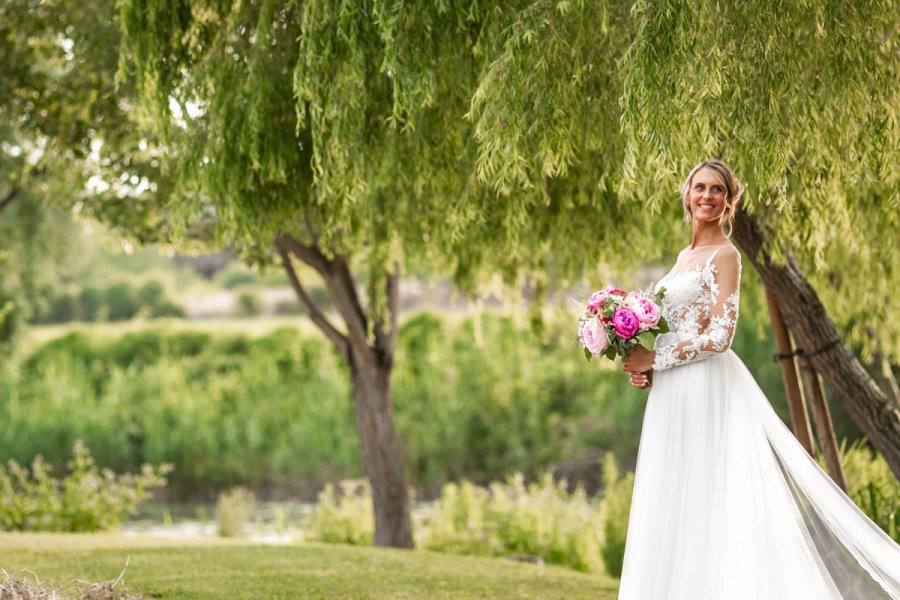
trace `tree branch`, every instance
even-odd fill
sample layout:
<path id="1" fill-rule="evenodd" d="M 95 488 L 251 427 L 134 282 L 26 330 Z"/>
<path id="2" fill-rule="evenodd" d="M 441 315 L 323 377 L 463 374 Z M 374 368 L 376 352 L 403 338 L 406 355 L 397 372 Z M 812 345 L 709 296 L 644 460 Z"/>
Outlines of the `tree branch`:
<path id="1" fill-rule="evenodd" d="M 338 255 L 333 259 L 327 259 L 318 247 L 305 245 L 289 234 L 281 232 L 277 237 L 276 242 L 280 247 L 293 254 L 312 267 L 322 276 L 335 307 L 341 315 L 347 327 L 349 341 L 358 348 L 368 348 L 366 318 L 359 299 L 353 279 L 345 260 Z"/>
<path id="2" fill-rule="evenodd" d="M 326 278 L 326 282 L 336 307 L 344 318 L 352 342 L 359 348 L 369 348 L 367 336 L 367 319 L 357 292 L 355 282 L 344 257 L 336 256 L 334 260 L 330 261 L 330 278 Z"/>
<path id="3" fill-rule="evenodd" d="M 307 246 L 302 244 L 295 238 L 289 234 L 283 232 L 276 235 L 276 244 L 288 250 L 303 261 L 312 267 L 324 277 L 328 274 L 330 266 L 327 258 L 314 246 Z"/>
<path id="4" fill-rule="evenodd" d="M 375 324 L 375 334 L 377 343 L 388 365 L 392 363 L 396 347 L 398 314 L 400 270 L 399 264 L 395 263 L 393 273 L 389 274 L 386 282 L 387 320 L 379 318 Z"/>
<path id="5" fill-rule="evenodd" d="M 275 242 L 292 286 L 309 317 L 335 345 L 345 357 L 349 357 L 349 347 L 347 338 L 336 329 L 314 303 L 301 284 L 291 261 L 290 253 L 282 237 L 278 236 Z"/>
<path id="6" fill-rule="evenodd" d="M 0 201 L 0 212 L 6 208 L 18 195 L 20 189 L 13 187 Z"/>

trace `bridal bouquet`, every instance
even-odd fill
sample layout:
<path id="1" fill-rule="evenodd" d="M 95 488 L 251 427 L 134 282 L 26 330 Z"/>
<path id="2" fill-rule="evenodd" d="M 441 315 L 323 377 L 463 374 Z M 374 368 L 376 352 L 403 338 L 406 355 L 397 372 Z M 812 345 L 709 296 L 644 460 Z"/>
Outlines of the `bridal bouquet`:
<path id="1" fill-rule="evenodd" d="M 592 294 L 583 313 L 579 319 L 578 339 L 583 346 L 585 355 L 588 360 L 595 356 L 604 356 L 612 361 L 617 356 L 623 356 L 638 344 L 648 349 L 652 349 L 656 336 L 669 331 L 668 325 L 662 316 L 660 306 L 666 288 L 662 288 L 655 294 L 639 290 L 628 292 L 614 288 L 606 288 Z"/>

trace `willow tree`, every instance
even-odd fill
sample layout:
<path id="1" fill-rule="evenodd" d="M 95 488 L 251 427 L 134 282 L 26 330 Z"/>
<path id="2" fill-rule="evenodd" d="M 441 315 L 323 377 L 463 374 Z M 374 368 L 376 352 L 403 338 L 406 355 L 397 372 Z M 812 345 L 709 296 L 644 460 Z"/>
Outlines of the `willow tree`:
<path id="1" fill-rule="evenodd" d="M 221 239 L 238 242 L 250 260 L 267 260 L 273 242 L 302 305 L 349 365 L 364 469 L 373 486 L 377 545 L 412 545 L 405 466 L 393 423 L 390 385 L 397 325 L 397 287 L 401 269 L 423 266 L 450 275 L 466 291 L 497 275 L 510 285 L 529 272 L 543 289 L 547 271 L 572 276 L 585 261 L 594 263 L 601 247 L 613 252 L 628 245 L 611 224 L 641 222 L 640 204 L 619 202 L 612 186 L 624 148 L 618 132 L 616 57 L 623 53 L 622 38 L 610 29 L 627 24 L 627 6 L 611 11 L 603 36 L 588 24 L 589 5 L 510 3 L 287 2 L 188 2 L 181 0 L 127 0 L 120 11 L 124 36 L 122 72 L 137 83 L 171 152 L 171 172 L 180 183 L 172 207 L 184 224 L 212 214 Z M 495 113 L 491 84 L 511 77 L 529 77 L 527 110 Z M 323 278 L 339 322 L 312 301 L 298 262 Z M 537 119 L 545 130 L 572 135 L 572 147 L 560 153 L 526 132 Z M 548 25 L 554 33 L 543 48 L 533 43 L 534 31 Z M 509 187 L 503 178 L 538 176 L 536 185 Z M 538 157 L 540 164 L 518 164 L 509 158 L 516 152 Z M 527 74 L 515 62 L 521 53 L 537 66 Z M 489 140 L 491 126 L 506 132 Z"/>
<path id="2" fill-rule="evenodd" d="M 166 196 L 166 183 L 159 172 L 154 140 L 139 130 L 140 113 L 131 109 L 136 101 L 133 88 L 116 84 L 119 32 L 114 7 L 103 3 L 82 4 L 73 0 L 8 0 L 0 4 L 0 81 L 4 82 L 0 98 L 0 272 L 0 347 L 9 342 L 17 327 L 41 301 L 41 288 L 58 280 L 59 258 L 68 252 L 71 234 L 64 224 L 69 218 L 60 215 L 73 210 L 99 219 L 138 242 L 165 240 L 167 227 L 155 200 Z"/>
<path id="3" fill-rule="evenodd" d="M 391 374 L 396 344 L 397 293 L 401 267 L 436 255 L 436 247 L 476 216 L 465 202 L 443 203 L 437 199 L 465 198 L 465 182 L 445 175 L 464 155 L 463 138 L 436 101 L 462 109 L 466 99 L 458 80 L 471 78 L 471 54 L 454 52 L 467 37 L 477 35 L 459 12 L 419 12 L 385 2 L 362 6 L 325 2 L 188 2 L 181 0 L 128 0 L 121 5 L 121 20 L 124 36 L 122 73 L 130 73 L 153 111 L 156 127 L 169 147 L 170 173 L 179 182 L 171 208 L 184 229 L 200 218 L 213 220 L 219 239 L 239 246 L 248 260 L 266 262 L 274 244 L 304 310 L 346 361 L 351 374 L 355 412 L 365 473 L 372 484 L 376 526 L 375 545 L 413 546 L 407 474 L 392 415 Z M 340 322 L 313 302 L 297 260 L 322 277 Z"/>
<path id="4" fill-rule="evenodd" d="M 691 166 L 704 157 L 720 157 L 732 164 L 748 188 L 735 237 L 777 298 L 795 338 L 841 403 L 900 478 L 900 410 L 876 384 L 848 346 L 853 345 L 865 360 L 878 355 L 895 364 L 900 362 L 900 322 L 886 316 L 898 313 L 900 274 L 897 270 L 900 196 L 900 47 L 900 11 L 897 2 L 863 3 L 808 2 L 788 4 L 768 1 L 696 2 L 666 0 L 634 2 L 624 28 L 617 28 L 621 127 L 622 138 L 621 173 L 610 182 L 622 203 L 632 199 L 671 219 L 679 218 L 678 183 Z M 568 17 L 560 6 L 578 6 L 568 18 L 586 19 L 585 27 L 602 34 L 618 23 L 614 3 L 535 3 L 531 11 L 537 15 L 522 38 L 530 52 L 509 52 L 486 72 L 473 102 L 482 181 L 511 193 L 545 184 L 547 154 L 577 165 L 585 155 L 584 145 L 601 146 L 606 140 L 555 126 L 556 122 L 529 118 L 511 122 L 505 114 L 529 114 L 537 95 L 563 121 L 593 103 L 591 94 L 573 95 L 552 86 L 534 91 L 535 76 L 555 55 L 543 49 L 557 43 L 559 24 Z M 570 55 L 573 69 L 589 49 L 576 35 Z M 520 144 L 500 144 L 501 140 L 533 139 L 542 152 Z M 596 174 L 601 186 L 611 181 Z"/>

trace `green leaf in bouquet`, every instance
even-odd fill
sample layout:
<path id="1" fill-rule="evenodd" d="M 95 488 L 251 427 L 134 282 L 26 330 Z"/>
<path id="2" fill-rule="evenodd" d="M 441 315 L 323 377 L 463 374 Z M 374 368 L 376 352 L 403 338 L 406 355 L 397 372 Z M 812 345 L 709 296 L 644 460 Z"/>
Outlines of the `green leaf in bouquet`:
<path id="1" fill-rule="evenodd" d="M 610 345 L 611 346 L 608 346 L 604 352 L 604 356 L 610 360 L 615 360 L 616 356 L 617 356 L 617 352 L 614 346 Z"/>
<path id="2" fill-rule="evenodd" d="M 658 320 L 657 328 L 660 334 L 665 333 L 669 333 L 670 329 L 666 321 L 663 317 L 660 317 L 659 322 Z"/>
<path id="3" fill-rule="evenodd" d="M 655 297 L 656 301 L 657 304 L 661 304 L 663 300 L 665 292 L 666 292 L 666 288 L 663 286 L 655 293 Z"/>
<path id="4" fill-rule="evenodd" d="M 655 337 L 652 333 L 648 332 L 643 332 L 637 336 L 640 345 L 649 350 L 653 350 L 654 348 Z"/>
<path id="5" fill-rule="evenodd" d="M 590 362 L 593 356 L 590 350 L 586 347 L 583 348 L 583 349 L 586 359 Z"/>

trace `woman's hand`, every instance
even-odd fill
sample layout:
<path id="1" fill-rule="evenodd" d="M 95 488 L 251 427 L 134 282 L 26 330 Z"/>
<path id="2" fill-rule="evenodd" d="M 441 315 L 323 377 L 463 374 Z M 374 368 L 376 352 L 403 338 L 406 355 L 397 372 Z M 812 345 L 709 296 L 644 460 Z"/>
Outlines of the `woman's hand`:
<path id="1" fill-rule="evenodd" d="M 625 356 L 623 360 L 623 371 L 640 372 L 651 371 L 655 358 L 655 352 L 648 350 L 642 346 L 634 346 Z"/>
<path id="2" fill-rule="evenodd" d="M 630 374 L 631 384 L 635 387 L 641 389 L 646 388 L 651 386 L 650 382 L 649 373 L 635 372 Z"/>

